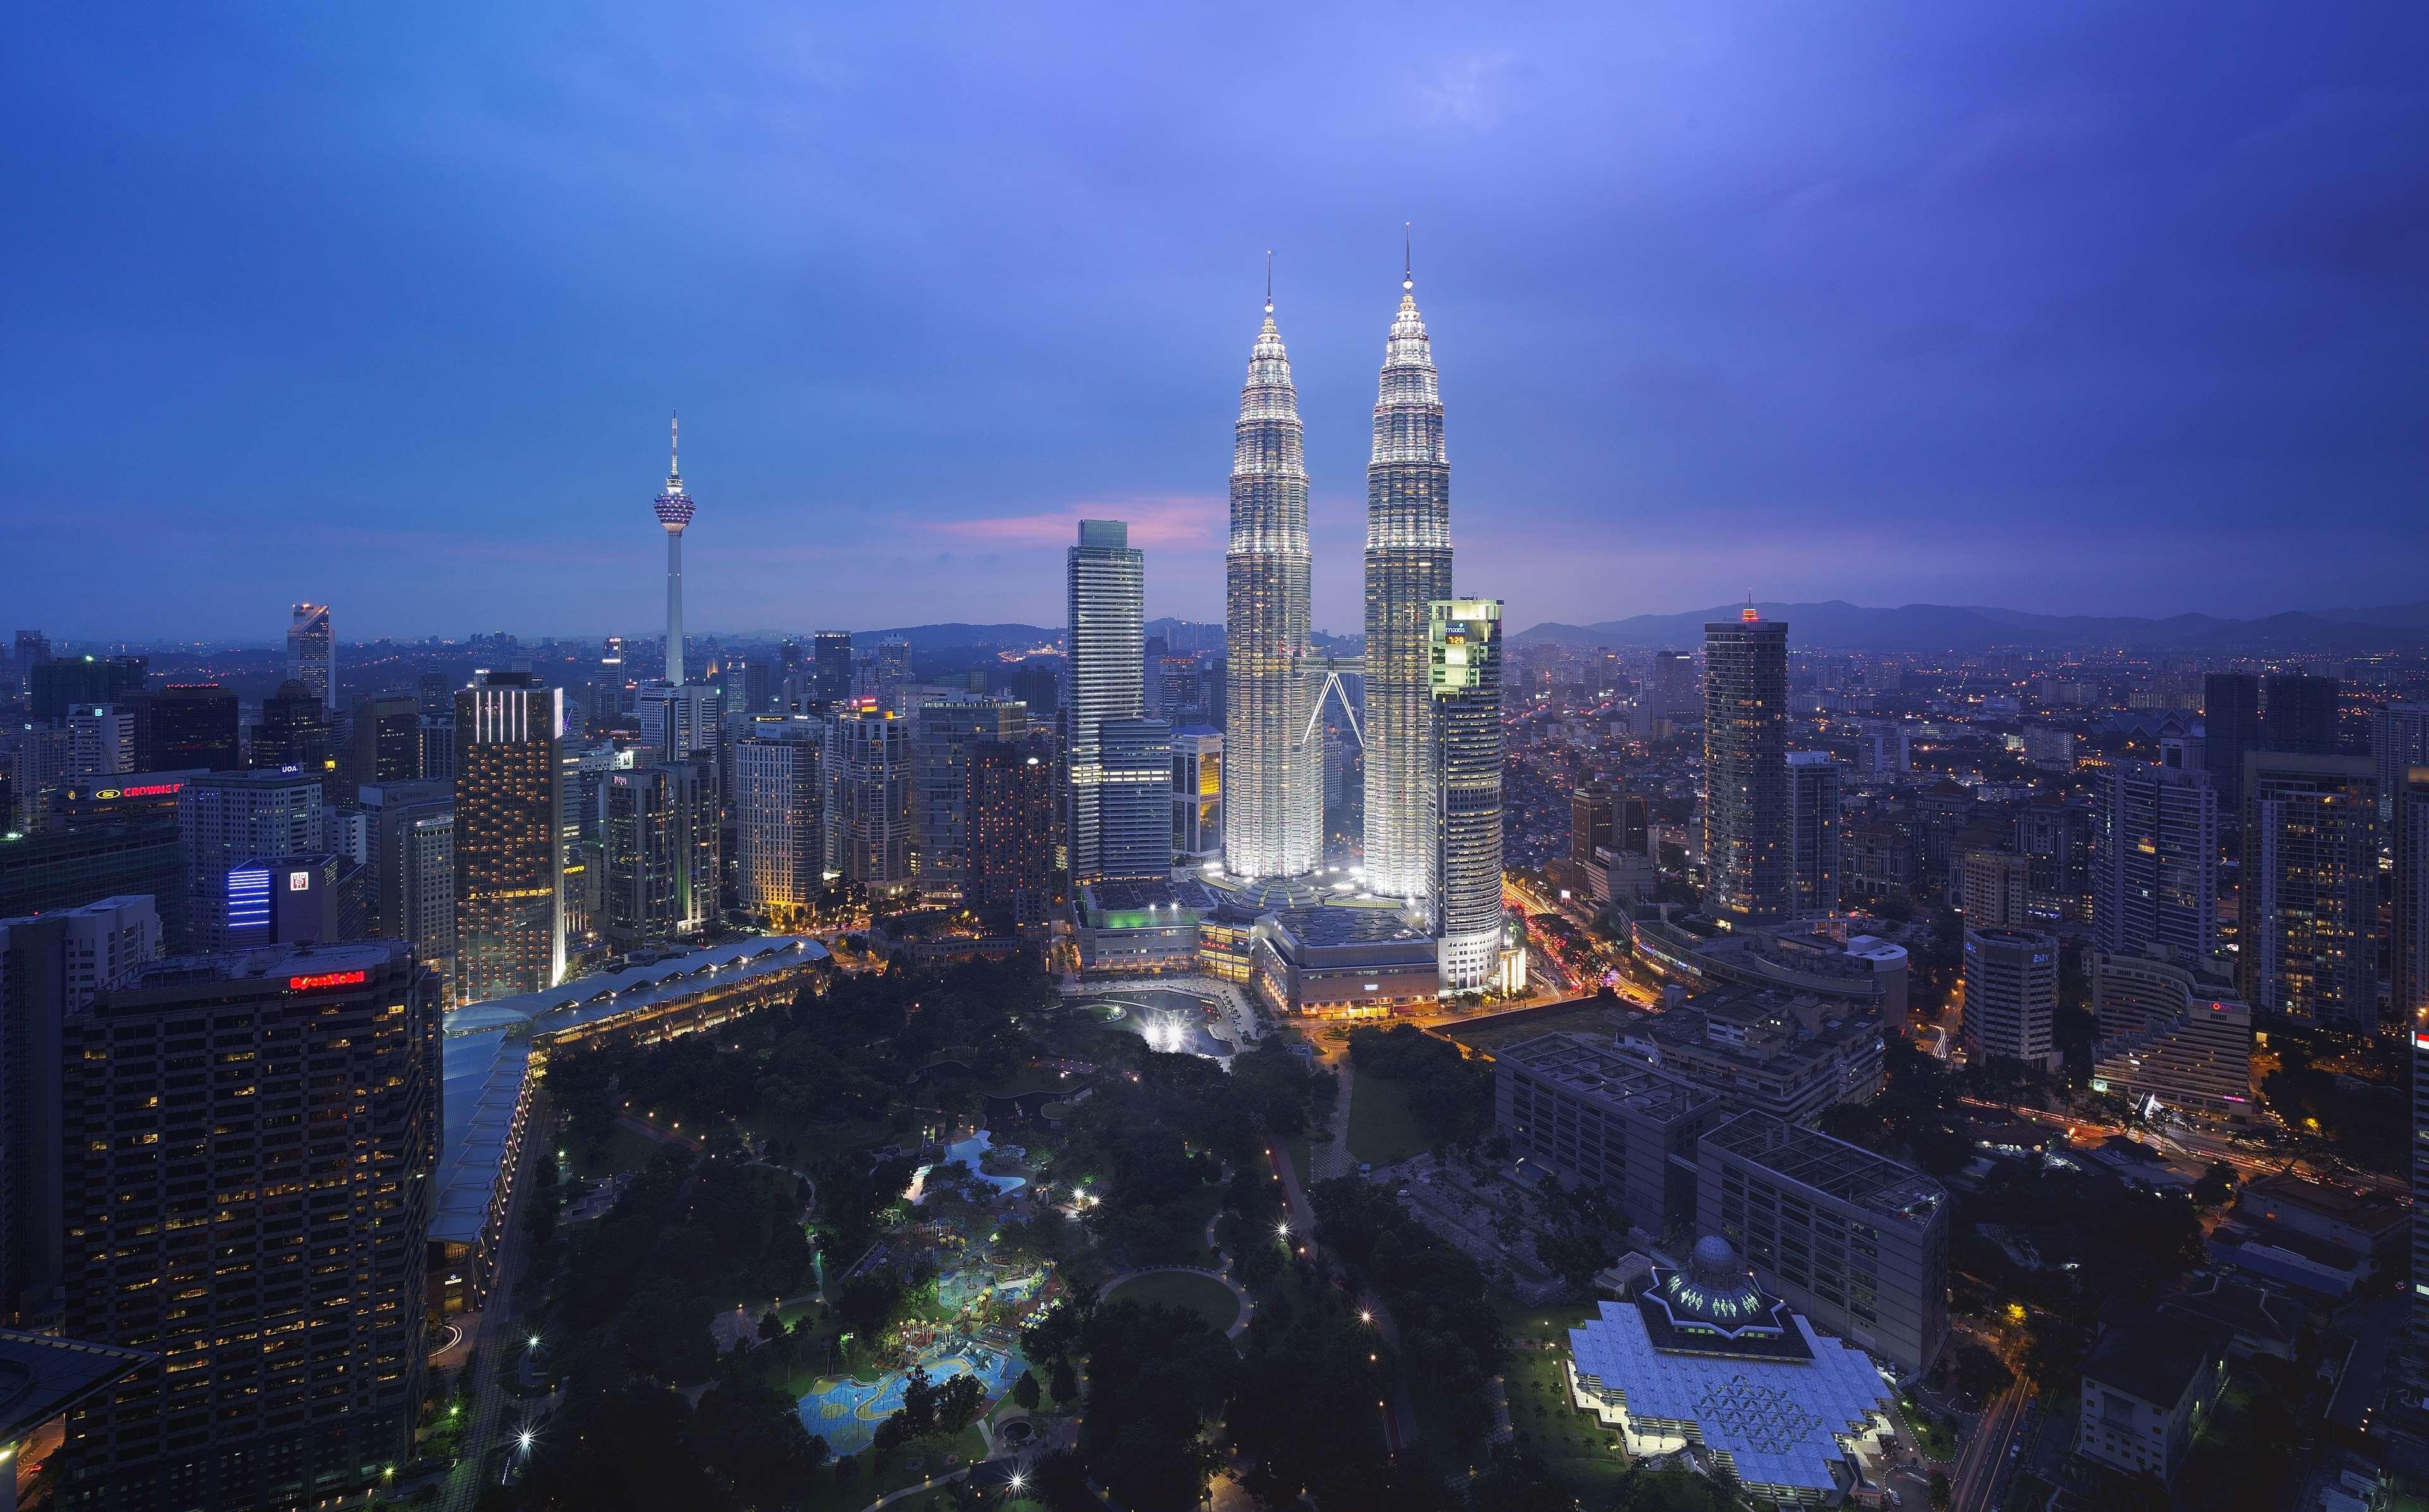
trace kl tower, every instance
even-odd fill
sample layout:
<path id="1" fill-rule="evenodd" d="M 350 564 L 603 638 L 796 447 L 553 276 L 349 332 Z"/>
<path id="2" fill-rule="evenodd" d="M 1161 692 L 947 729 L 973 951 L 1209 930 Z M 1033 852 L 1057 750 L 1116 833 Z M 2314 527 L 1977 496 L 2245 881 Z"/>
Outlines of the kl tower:
<path id="1" fill-rule="evenodd" d="M 679 468 L 679 416 L 670 421 L 670 468 L 663 492 L 653 501 L 654 515 L 667 533 L 668 544 L 665 681 L 671 687 L 685 686 L 682 567 L 682 535 L 694 515 L 695 503 L 686 493 Z"/>

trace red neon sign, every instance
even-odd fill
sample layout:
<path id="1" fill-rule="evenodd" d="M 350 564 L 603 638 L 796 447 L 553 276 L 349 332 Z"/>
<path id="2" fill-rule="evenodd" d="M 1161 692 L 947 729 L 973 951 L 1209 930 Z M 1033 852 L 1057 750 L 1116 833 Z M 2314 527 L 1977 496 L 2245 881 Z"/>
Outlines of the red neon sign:
<path id="1" fill-rule="evenodd" d="M 311 975 L 293 976 L 289 978 L 288 987 L 289 991 L 306 991 L 363 984 L 367 979 L 367 971 L 357 970 Z"/>

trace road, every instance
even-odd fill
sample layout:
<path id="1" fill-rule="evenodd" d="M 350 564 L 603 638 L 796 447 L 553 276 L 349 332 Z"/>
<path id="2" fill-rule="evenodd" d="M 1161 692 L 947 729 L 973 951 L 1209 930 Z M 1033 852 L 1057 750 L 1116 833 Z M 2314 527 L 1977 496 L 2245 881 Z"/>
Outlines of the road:
<path id="1" fill-rule="evenodd" d="M 523 1226 L 520 1220 L 523 1197 L 533 1184 L 532 1165 L 539 1159 L 554 1157 L 546 1140 L 525 1140 L 524 1164 L 513 1183 L 514 1197 L 502 1225 L 504 1237 L 495 1281 L 487 1296 L 477 1332 L 477 1360 L 471 1425 L 463 1437 L 459 1460 L 446 1480 L 438 1504 L 443 1512 L 470 1512 L 481 1492 L 484 1466 L 509 1408 L 508 1364 L 522 1357 L 511 1308 L 526 1257 Z M 535 1120 L 546 1116 L 543 1109 L 533 1113 Z"/>
<path id="2" fill-rule="evenodd" d="M 1996 1504 L 1996 1495 L 2012 1463 L 2011 1450 L 2019 1444 L 2034 1396 L 2029 1387 L 2020 1378 L 1991 1403 L 1961 1452 L 1951 1476 L 1950 1512 L 1991 1512 Z"/>

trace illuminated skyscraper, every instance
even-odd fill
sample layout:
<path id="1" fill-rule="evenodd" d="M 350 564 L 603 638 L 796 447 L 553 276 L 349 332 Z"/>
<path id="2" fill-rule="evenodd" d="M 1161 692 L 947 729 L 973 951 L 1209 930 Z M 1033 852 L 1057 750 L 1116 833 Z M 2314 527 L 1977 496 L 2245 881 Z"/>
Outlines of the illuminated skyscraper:
<path id="1" fill-rule="evenodd" d="M 1444 600 L 1430 605 L 1429 663 L 1433 778 L 1440 813 L 1427 893 L 1434 907 L 1440 938 L 1441 989 L 1446 993 L 1480 991 L 1495 980 L 1503 927 L 1503 783 L 1501 601 L 1479 600 Z"/>
<path id="2" fill-rule="evenodd" d="M 1227 567 L 1227 682 L 1222 787 L 1228 800 L 1221 829 L 1226 867 L 1241 878 L 1298 875 L 1314 870 L 1320 855 L 1321 743 L 1306 737 L 1312 701 L 1306 673 L 1311 608 L 1311 557 L 1303 436 L 1287 355 L 1273 318 L 1269 288 L 1264 323 L 1253 349 L 1236 423 Z"/>
<path id="3" fill-rule="evenodd" d="M 1789 917 L 1793 903 L 1790 846 L 1791 807 L 1787 753 L 1787 624 L 1762 620 L 1750 603 L 1739 620 L 1707 623 L 1705 768 L 1707 787 L 1705 854 L 1708 911 L 1737 922 L 1768 922 Z"/>
<path id="4" fill-rule="evenodd" d="M 2219 818 L 2217 794 L 2207 772 L 2119 760 L 2094 772 L 2096 841 L 2093 906 L 2094 944 L 2105 952 L 2140 954 L 2160 945 L 2171 960 L 2207 958 L 2216 948 L 2216 896 L 2218 890 Z"/>
<path id="5" fill-rule="evenodd" d="M 1432 774 L 1429 673 L 1430 605 L 1453 596 L 1448 467 L 1444 442 L 1444 414 L 1427 330 L 1413 299 L 1413 276 L 1404 270 L 1403 297 L 1392 326 L 1374 411 L 1364 570 L 1364 866 L 1368 886 L 1378 894 L 1412 899 L 1424 897 L 1433 862 L 1436 802 Z"/>
<path id="6" fill-rule="evenodd" d="M 1126 521 L 1081 520 L 1076 543 L 1067 553 L 1067 650 L 1062 708 L 1067 742 L 1068 867 L 1073 887 L 1110 876 L 1104 787 L 1108 780 L 1101 729 L 1108 720 L 1139 720 L 1143 714 L 1143 553 L 1128 545 Z M 1158 794 L 1156 826 L 1161 832 L 1169 827 Z"/>
<path id="7" fill-rule="evenodd" d="M 287 679 L 304 683 L 321 701 L 324 711 L 334 714 L 337 708 L 338 683 L 334 666 L 334 644 L 329 605 L 298 602 L 292 606 L 290 626 L 287 635 L 288 656 Z"/>
<path id="8" fill-rule="evenodd" d="M 969 821 L 964 888 L 965 905 L 991 928 L 1033 929 L 1046 924 L 1052 915 L 1057 766 L 1052 741 L 1039 732 L 1016 740 L 982 742 L 971 749 L 967 774 Z"/>
<path id="9" fill-rule="evenodd" d="M 564 729 L 560 690 L 538 686 L 530 673 L 492 672 L 455 695 L 457 762 L 454 842 L 457 1004 L 546 990 L 563 979 L 565 961 L 561 740 Z"/>
<path id="10" fill-rule="evenodd" d="M 2278 1013 L 2309 1024 L 2368 1033 L 2378 1020 L 2374 945 L 2378 884 L 2377 806 L 2373 765 L 2368 758 L 2262 751 L 2246 754 L 2243 776 L 2244 815 L 2238 966 L 2242 995 L 2256 1011 Z"/>
<path id="11" fill-rule="evenodd" d="M 679 468 L 679 427 L 670 421 L 670 468 L 663 492 L 653 501 L 653 511 L 668 535 L 668 622 L 664 681 L 670 686 L 680 688 L 685 684 L 682 579 L 682 535 L 695 513 L 695 502 L 686 496 Z"/>

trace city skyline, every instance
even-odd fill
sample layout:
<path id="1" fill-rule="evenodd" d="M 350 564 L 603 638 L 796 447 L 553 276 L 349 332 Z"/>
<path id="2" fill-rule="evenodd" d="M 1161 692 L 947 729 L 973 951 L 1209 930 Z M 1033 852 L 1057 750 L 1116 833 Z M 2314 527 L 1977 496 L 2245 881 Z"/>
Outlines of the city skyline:
<path id="1" fill-rule="evenodd" d="M 1244 41 L 1133 17 L 1100 37 L 979 22 L 950 37 L 735 16 L 703 26 L 623 15 L 570 42 L 510 16 L 418 35 L 366 17 L 304 17 L 271 39 L 240 16 L 167 17 L 139 51 L 64 19 L 28 28 L 1 134 L 29 225 L 0 266 L 46 296 L 0 315 L 12 346 L 55 358 L 9 378 L 4 502 L 16 560 L 82 546 L 103 518 L 133 585 L 110 624 L 67 581 L 0 567 L 0 591 L 58 636 L 242 634 L 361 556 L 384 566 L 345 608 L 348 634 L 409 636 L 479 624 L 511 583 L 534 630 L 587 634 L 649 623 L 648 541 L 606 527 L 653 473 L 655 424 L 685 407 L 718 518 L 694 534 L 697 624 L 903 623 L 887 583 L 913 570 L 946 583 L 969 619 L 1051 622 L 1055 552 L 1077 518 L 1127 518 L 1152 552 L 1151 612 L 1213 621 L 1221 609 L 1222 460 L 1201 419 L 1236 384 L 1237 338 L 1273 245 L 1308 430 L 1316 625 L 1355 624 L 1362 395 L 1402 221 L 1413 221 L 1433 327 L 1457 349 L 1462 488 L 1495 522 L 1460 544 L 1520 627 L 1727 603 L 1751 581 L 1783 600 L 1999 602 L 2039 611 L 2255 612 L 2408 599 L 2424 547 L 2401 522 L 2419 497 L 2424 311 L 2402 290 L 2424 221 L 2410 177 L 2429 120 L 2405 89 L 2423 50 L 2416 13 L 2223 17 L 2190 38 L 2156 17 L 1933 16 L 1903 33 L 1787 11 L 1738 37 L 1717 17 L 1662 12 L 1511 24 L 1417 12 L 1388 40 L 1300 17 L 1256 55 L 1334 107 L 1294 127 L 1304 166 L 1268 173 L 1264 113 L 1221 95 Z M 1387 123 L 1408 134 L 1408 172 L 1347 197 L 1331 191 Z M 1104 61 L 1180 46 L 1209 56 L 1148 91 Z M 1076 120 L 1042 118 L 1046 99 L 1094 98 Z M 1995 567 L 1973 548 L 1986 530 L 2012 538 Z M 2314 532 L 2272 529 L 2291 503 Z"/>

